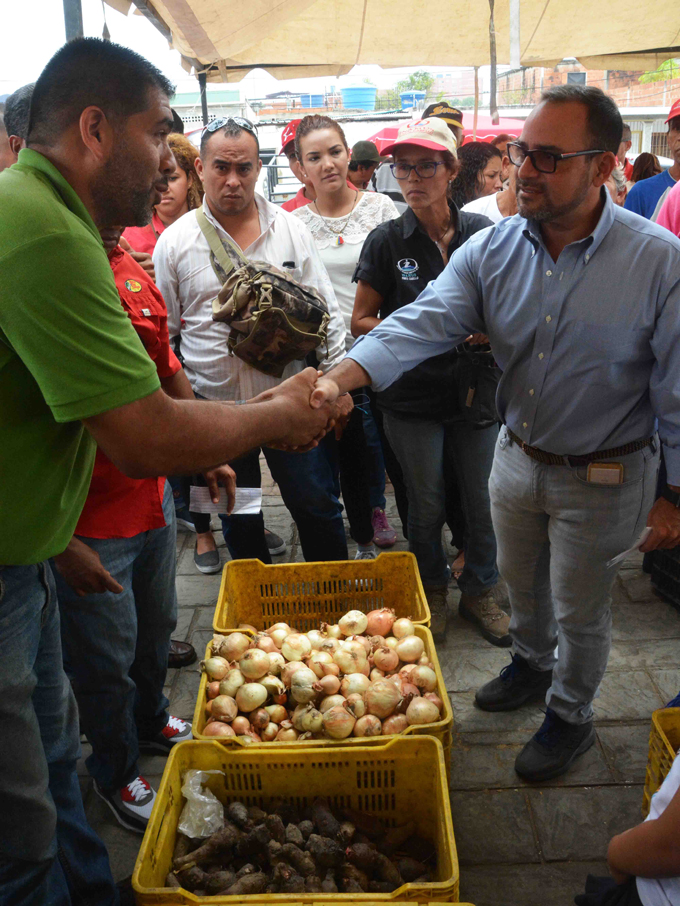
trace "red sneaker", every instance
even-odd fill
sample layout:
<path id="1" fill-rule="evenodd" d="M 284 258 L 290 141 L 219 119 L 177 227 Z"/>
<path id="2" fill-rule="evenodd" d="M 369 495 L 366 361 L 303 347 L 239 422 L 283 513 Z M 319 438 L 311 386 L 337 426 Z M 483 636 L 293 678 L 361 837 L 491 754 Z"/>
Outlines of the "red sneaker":
<path id="1" fill-rule="evenodd" d="M 392 547 L 397 542 L 397 534 L 393 528 L 389 525 L 385 511 L 377 507 L 373 509 L 371 521 L 374 532 L 373 542 L 377 547 L 384 548 Z"/>

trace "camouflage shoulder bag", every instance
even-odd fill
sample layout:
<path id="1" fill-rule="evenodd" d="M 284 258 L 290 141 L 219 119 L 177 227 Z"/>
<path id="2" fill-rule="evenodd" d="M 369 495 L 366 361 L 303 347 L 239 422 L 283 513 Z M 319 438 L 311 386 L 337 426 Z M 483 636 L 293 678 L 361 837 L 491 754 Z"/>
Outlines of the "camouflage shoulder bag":
<path id="1" fill-rule="evenodd" d="M 231 326 L 228 343 L 229 352 L 264 374 L 281 378 L 284 369 L 290 362 L 301 359 L 327 341 L 327 331 L 330 318 L 326 301 L 316 290 L 297 281 L 285 271 L 269 264 L 246 259 L 235 245 L 220 235 L 199 207 L 196 211 L 197 221 L 211 249 L 211 264 L 223 287 L 212 304 L 213 320 L 223 322 Z"/>

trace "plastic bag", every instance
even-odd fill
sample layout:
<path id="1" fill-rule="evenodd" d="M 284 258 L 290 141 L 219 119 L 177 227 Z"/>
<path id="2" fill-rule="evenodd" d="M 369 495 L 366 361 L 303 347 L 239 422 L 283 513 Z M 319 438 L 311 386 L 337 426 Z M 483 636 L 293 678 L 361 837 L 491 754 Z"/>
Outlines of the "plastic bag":
<path id="1" fill-rule="evenodd" d="M 223 776 L 222 772 L 217 770 L 205 771 L 190 769 L 185 774 L 181 792 L 187 801 L 181 813 L 178 829 L 182 834 L 194 838 L 206 838 L 224 827 L 224 817 L 223 806 L 211 791 L 203 786 L 208 780 L 208 774 L 219 774 Z"/>

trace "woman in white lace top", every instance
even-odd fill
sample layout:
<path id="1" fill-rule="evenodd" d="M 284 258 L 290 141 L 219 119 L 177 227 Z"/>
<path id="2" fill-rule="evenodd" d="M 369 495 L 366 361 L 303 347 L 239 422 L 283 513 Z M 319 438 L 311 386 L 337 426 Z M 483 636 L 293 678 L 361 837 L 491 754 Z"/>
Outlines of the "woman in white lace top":
<path id="1" fill-rule="evenodd" d="M 295 140 L 298 159 L 316 194 L 314 202 L 293 211 L 311 231 L 332 284 L 346 325 L 346 348 L 350 348 L 354 341 L 350 330 L 356 287 L 352 279 L 366 237 L 377 225 L 400 216 L 393 202 L 387 195 L 359 191 L 347 181 L 349 150 L 342 127 L 328 116 L 306 116 L 297 127 Z M 332 439 L 326 444 L 331 459 L 336 459 L 351 535 L 359 544 L 358 559 L 375 557 L 374 541 L 380 546 L 392 546 L 396 541 L 396 534 L 388 524 L 384 509 L 384 465 L 377 435 L 370 446 L 365 440 L 363 413 L 370 417 L 366 393 L 354 393 L 357 408 L 353 413 L 339 443 L 335 447 Z"/>

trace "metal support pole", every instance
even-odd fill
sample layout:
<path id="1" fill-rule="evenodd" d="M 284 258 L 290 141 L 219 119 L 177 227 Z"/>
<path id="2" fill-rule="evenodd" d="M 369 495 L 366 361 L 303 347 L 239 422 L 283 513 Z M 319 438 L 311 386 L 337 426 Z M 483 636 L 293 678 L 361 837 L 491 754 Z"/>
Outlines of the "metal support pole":
<path id="1" fill-rule="evenodd" d="M 63 4 L 66 42 L 84 36 L 82 13 L 81 0 L 63 0 Z"/>
<path id="2" fill-rule="evenodd" d="M 499 122 L 499 116 L 497 106 L 497 59 L 496 38 L 494 16 L 494 12 L 495 0 L 489 0 L 490 13 L 489 24 L 490 58 L 490 93 L 489 102 L 491 121 L 496 126 Z"/>
<path id="3" fill-rule="evenodd" d="M 479 105 L 479 66 L 474 66 L 474 104 L 473 127 L 473 141 L 477 140 L 478 109 Z"/>
<path id="4" fill-rule="evenodd" d="M 199 72 L 198 77 L 202 111 L 203 125 L 207 126 L 209 121 L 208 118 L 207 93 L 207 87 L 206 72 Z"/>

